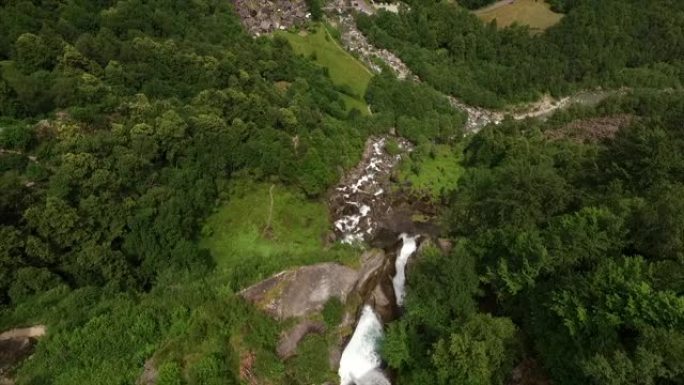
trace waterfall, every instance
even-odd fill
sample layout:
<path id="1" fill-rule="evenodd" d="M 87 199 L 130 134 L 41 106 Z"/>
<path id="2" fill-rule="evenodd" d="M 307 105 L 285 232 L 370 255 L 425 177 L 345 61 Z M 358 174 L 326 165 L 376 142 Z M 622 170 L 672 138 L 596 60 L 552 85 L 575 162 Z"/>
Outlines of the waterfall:
<path id="1" fill-rule="evenodd" d="M 416 250 L 416 242 L 417 236 L 411 237 L 404 233 L 400 235 L 403 242 L 403 244 L 395 263 L 396 273 L 393 279 L 393 286 L 397 304 L 397 305 L 402 307 L 405 293 L 405 267 L 409 258 Z"/>
<path id="2" fill-rule="evenodd" d="M 355 381 L 356 385 L 391 385 L 390 381 L 384 374 L 381 370 L 377 369 L 373 369 L 365 374 L 360 378 Z"/>
<path id="3" fill-rule="evenodd" d="M 352 337 L 342 354 L 338 373 L 341 381 L 341 385 L 392 385 L 379 368 L 381 364 L 381 358 L 377 350 L 378 341 L 383 335 L 383 326 L 379 318 L 370 305 L 365 305 Z M 417 249 L 416 242 L 417 236 L 410 236 L 401 233 L 403 244 L 395 263 L 396 274 L 393 278 L 393 285 L 398 306 L 402 304 L 405 290 L 405 267 L 409 258 Z"/>
<path id="4" fill-rule="evenodd" d="M 341 385 L 350 385 L 355 384 L 359 385 L 372 383 L 383 384 L 378 378 L 378 375 L 385 379 L 384 384 L 389 384 L 383 374 L 377 370 L 381 364 L 381 358 L 377 350 L 378 340 L 383 336 L 383 327 L 381 322 L 370 305 L 365 305 L 353 335 L 342 354 L 338 373 L 341 380 Z M 364 380 L 364 377 L 368 379 L 373 378 L 373 382 Z"/>

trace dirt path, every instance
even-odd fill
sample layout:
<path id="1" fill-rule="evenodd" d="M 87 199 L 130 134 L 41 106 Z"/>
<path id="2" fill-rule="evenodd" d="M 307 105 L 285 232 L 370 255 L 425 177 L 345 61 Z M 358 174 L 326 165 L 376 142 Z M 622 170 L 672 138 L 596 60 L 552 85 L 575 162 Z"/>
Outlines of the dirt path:
<path id="1" fill-rule="evenodd" d="M 16 338 L 33 338 L 42 337 L 46 332 L 46 325 L 36 325 L 31 327 L 21 328 L 17 328 L 6 331 L 0 334 L 0 340 L 6 340 Z"/>

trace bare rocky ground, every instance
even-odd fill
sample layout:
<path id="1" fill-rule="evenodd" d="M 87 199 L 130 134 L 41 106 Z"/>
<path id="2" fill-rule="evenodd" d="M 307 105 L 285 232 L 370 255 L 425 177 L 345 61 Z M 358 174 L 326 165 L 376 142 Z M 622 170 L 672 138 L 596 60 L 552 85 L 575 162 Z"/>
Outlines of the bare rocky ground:
<path id="1" fill-rule="evenodd" d="M 345 303 L 357 280 L 357 273 L 354 269 L 335 263 L 320 263 L 279 273 L 266 280 L 247 288 L 240 292 L 243 297 L 274 318 L 282 320 L 294 317 L 302 317 L 312 313 L 320 311 L 329 300 L 335 297 Z"/>

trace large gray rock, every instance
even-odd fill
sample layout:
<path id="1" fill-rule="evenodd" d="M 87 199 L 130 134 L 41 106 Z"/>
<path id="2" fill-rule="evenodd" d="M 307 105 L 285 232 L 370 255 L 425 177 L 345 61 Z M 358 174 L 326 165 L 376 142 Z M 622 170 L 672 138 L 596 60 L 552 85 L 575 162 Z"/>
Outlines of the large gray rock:
<path id="1" fill-rule="evenodd" d="M 299 344 L 307 335 L 312 333 L 323 334 L 325 331 L 325 324 L 319 321 L 303 320 L 288 331 L 282 334 L 278 345 L 276 351 L 279 357 L 284 360 L 296 355 L 296 350 Z"/>
<path id="2" fill-rule="evenodd" d="M 348 296 L 353 289 L 357 279 L 357 272 L 351 268 L 335 263 L 321 263 L 282 272 L 266 280 L 247 288 L 240 293 L 243 297 L 277 319 L 285 319 L 293 317 L 299 317 L 322 310 L 326 302 L 336 296 L 340 301 L 345 302 Z"/>
<path id="3" fill-rule="evenodd" d="M 359 273 L 359 277 L 354 290 L 363 303 L 370 303 L 374 309 L 380 316 L 383 321 L 390 321 L 394 319 L 396 307 L 392 285 L 392 277 L 395 272 L 393 261 L 394 258 L 387 256 L 385 252 L 381 249 L 374 249 L 364 252 L 361 257 L 362 265 Z"/>
<path id="4" fill-rule="evenodd" d="M 370 296 L 370 301 L 374 309 L 384 323 L 393 321 L 396 318 L 398 310 L 396 304 L 395 297 L 391 283 L 387 281 L 382 281 L 377 284 Z"/>
<path id="5" fill-rule="evenodd" d="M 363 253 L 360 258 L 361 260 L 362 266 L 358 274 L 358 278 L 354 290 L 362 295 L 371 291 L 376 284 L 379 278 L 382 274 L 386 263 L 386 259 L 385 252 L 381 249 L 371 249 Z"/>

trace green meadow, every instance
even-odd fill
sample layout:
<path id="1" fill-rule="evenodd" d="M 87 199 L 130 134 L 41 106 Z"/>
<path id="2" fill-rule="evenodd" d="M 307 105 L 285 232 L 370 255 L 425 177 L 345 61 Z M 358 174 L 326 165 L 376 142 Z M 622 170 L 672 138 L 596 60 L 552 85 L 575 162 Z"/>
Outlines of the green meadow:
<path id="1" fill-rule="evenodd" d="M 296 53 L 313 58 L 316 63 L 326 68 L 333 83 L 347 90 L 342 96 L 349 110 L 356 108 L 364 114 L 368 114 L 368 108 L 364 100 L 364 96 L 369 82 L 373 74 L 358 60 L 342 48 L 330 33 L 325 25 L 316 25 L 311 31 L 304 30 L 296 32 L 286 31 L 279 31 L 275 34 L 286 38 Z"/>
<path id="2" fill-rule="evenodd" d="M 357 254 L 352 248 L 337 244 L 325 246 L 326 233 L 330 230 L 327 206 L 321 201 L 306 200 L 303 194 L 293 188 L 261 183 L 245 185 L 234 185 L 229 198 L 208 220 L 203 230 L 205 236 L 202 244 L 209 249 L 219 269 L 233 272 L 237 283 L 258 280 L 287 267 L 326 261 L 338 261 L 352 264 Z"/>

